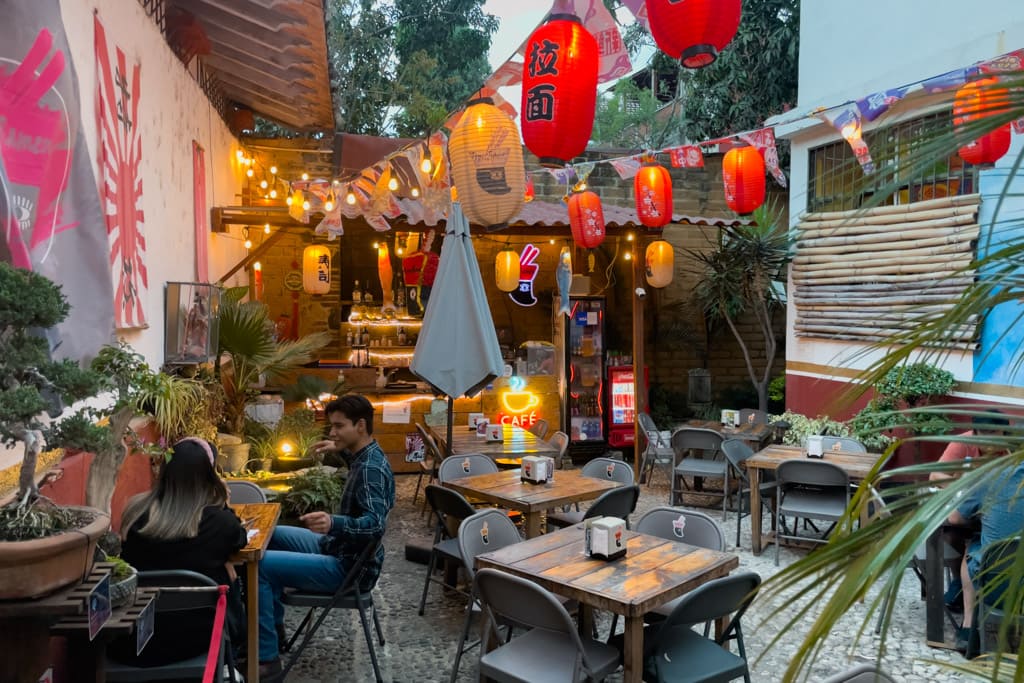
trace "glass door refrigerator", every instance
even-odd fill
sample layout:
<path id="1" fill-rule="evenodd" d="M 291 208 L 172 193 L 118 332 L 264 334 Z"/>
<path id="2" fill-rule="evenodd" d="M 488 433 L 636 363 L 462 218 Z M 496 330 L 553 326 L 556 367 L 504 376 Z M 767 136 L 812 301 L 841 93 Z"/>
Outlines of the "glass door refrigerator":
<path id="1" fill-rule="evenodd" d="M 636 381 L 634 365 L 616 364 L 607 367 L 608 401 L 607 421 L 608 441 L 613 448 L 632 448 L 635 440 L 634 424 L 636 419 L 635 387 Z M 644 368 L 642 391 L 647 391 L 647 368 Z M 629 357 L 617 356 L 618 362 L 629 362 Z M 610 363 L 616 359 L 608 359 Z"/>
<path id="2" fill-rule="evenodd" d="M 569 453 L 575 463 L 602 455 L 607 449 L 605 426 L 604 381 L 604 341 L 605 297 L 570 296 L 569 316 L 559 313 L 560 302 L 557 296 L 555 302 L 554 341 L 560 348 L 555 356 L 560 362 L 558 370 L 563 430 L 570 436 Z"/>

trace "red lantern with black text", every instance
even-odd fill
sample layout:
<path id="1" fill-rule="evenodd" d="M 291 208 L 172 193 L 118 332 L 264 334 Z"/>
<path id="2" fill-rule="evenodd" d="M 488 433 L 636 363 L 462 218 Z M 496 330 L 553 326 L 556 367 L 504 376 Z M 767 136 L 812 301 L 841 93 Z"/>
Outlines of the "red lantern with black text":
<path id="1" fill-rule="evenodd" d="M 597 247 L 604 241 L 606 233 L 602 205 L 600 199 L 597 194 L 591 191 L 575 192 L 569 197 L 568 204 L 569 221 L 574 242 L 578 247 L 589 249 Z"/>
<path id="2" fill-rule="evenodd" d="M 524 142 L 528 149 L 538 157 L 541 165 L 560 168 L 584 151 L 591 135 L 596 105 L 599 52 L 597 42 L 574 14 L 553 14 L 527 40 L 522 86 L 521 127 Z"/>
<path id="3" fill-rule="evenodd" d="M 671 221 L 673 208 L 672 186 L 670 174 L 665 168 L 657 164 L 646 164 L 640 168 L 634 178 L 634 184 L 636 209 L 640 222 L 650 229 L 661 229 Z"/>
<path id="4" fill-rule="evenodd" d="M 650 31 L 660 49 L 669 56 L 680 61 L 683 66 L 692 69 L 704 67 L 714 62 L 718 55 L 733 38 L 739 26 L 741 13 L 741 0 L 646 0 Z"/>
<path id="5" fill-rule="evenodd" d="M 969 83 L 960 88 L 955 95 L 953 108 L 954 126 L 960 131 L 968 124 L 990 116 L 1004 114 L 1009 106 L 1009 94 L 1006 88 L 995 87 L 998 82 L 998 78 L 992 77 Z M 966 162 L 973 164 L 993 164 L 1009 151 L 1012 124 L 1008 123 L 983 135 L 959 148 L 958 154 Z"/>
<path id="6" fill-rule="evenodd" d="M 765 164 L 762 155 L 755 147 L 746 146 L 732 149 L 723 158 L 722 171 L 726 204 L 739 215 L 750 214 L 765 202 Z"/>

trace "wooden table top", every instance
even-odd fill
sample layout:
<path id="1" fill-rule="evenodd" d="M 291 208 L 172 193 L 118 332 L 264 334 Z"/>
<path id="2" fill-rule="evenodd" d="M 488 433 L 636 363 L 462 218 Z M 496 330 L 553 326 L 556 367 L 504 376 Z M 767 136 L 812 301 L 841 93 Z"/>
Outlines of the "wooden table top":
<path id="1" fill-rule="evenodd" d="M 500 550 L 479 555 L 476 560 L 477 566 L 499 569 L 534 581 L 557 594 L 629 617 L 637 617 L 713 579 L 726 576 L 739 565 L 737 555 L 704 549 L 629 530 L 625 531 L 627 553 L 624 557 L 611 561 L 583 556 L 583 525 L 577 525 L 508 546 Z"/>
<path id="2" fill-rule="evenodd" d="M 738 426 L 726 425 L 720 422 L 701 420 L 690 420 L 678 426 L 677 430 L 681 428 L 696 428 L 707 429 L 721 433 L 724 438 L 737 438 L 750 441 L 762 442 L 773 434 L 774 428 L 770 425 L 758 423 L 743 423 Z"/>
<path id="3" fill-rule="evenodd" d="M 881 456 L 876 453 L 859 453 L 844 451 L 830 451 L 825 452 L 822 461 L 837 465 L 847 472 L 852 479 L 864 479 Z M 781 462 L 806 457 L 806 449 L 798 446 L 778 445 L 771 445 L 758 452 L 745 461 L 744 465 L 749 469 L 753 468 L 775 470 Z"/>
<path id="4" fill-rule="evenodd" d="M 281 507 L 279 503 L 250 503 L 246 504 L 231 504 L 230 506 L 244 523 L 248 520 L 254 520 L 246 529 L 260 532 L 248 540 L 247 545 L 230 558 L 232 562 L 248 562 L 262 558 L 266 550 L 280 515 Z"/>
<path id="5" fill-rule="evenodd" d="M 557 470 L 552 481 L 542 484 L 533 484 L 520 481 L 521 470 L 517 468 L 493 473 L 471 476 L 445 482 L 444 486 L 469 497 L 486 501 L 500 506 L 525 512 L 533 512 L 596 498 L 606 491 L 619 487 L 621 483 L 614 481 L 582 476 L 579 470 Z"/>
<path id="6" fill-rule="evenodd" d="M 499 442 L 478 438 L 475 431 L 463 425 L 454 425 L 452 435 L 452 448 L 449 452 L 454 455 L 463 455 L 473 453 L 479 453 L 495 457 L 517 457 L 525 455 L 535 455 L 558 456 L 558 448 L 524 429 L 510 425 L 503 425 L 503 441 Z M 445 427 L 428 427 L 442 449 L 447 449 Z"/>

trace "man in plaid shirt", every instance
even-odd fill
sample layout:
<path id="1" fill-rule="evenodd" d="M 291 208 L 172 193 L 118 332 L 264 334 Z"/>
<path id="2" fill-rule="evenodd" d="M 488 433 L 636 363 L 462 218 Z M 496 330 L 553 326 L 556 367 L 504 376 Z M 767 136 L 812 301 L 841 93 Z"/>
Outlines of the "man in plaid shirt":
<path id="1" fill-rule="evenodd" d="M 330 425 L 329 440 L 320 442 L 314 447 L 320 452 L 339 450 L 348 464 L 349 472 L 338 514 L 316 511 L 302 516 L 300 520 L 307 528 L 281 526 L 276 528 L 259 569 L 259 652 L 261 676 L 271 676 L 281 671 L 279 655 L 279 630 L 283 624 L 284 610 L 280 597 L 285 587 L 322 593 L 332 593 L 338 590 L 361 551 L 384 535 L 387 517 L 395 501 L 394 477 L 385 454 L 373 436 L 373 406 L 365 397 L 350 393 L 326 405 L 326 415 Z M 385 550 L 381 545 L 372 560 L 367 563 L 360 584 L 362 590 L 371 590 L 380 575 Z"/>

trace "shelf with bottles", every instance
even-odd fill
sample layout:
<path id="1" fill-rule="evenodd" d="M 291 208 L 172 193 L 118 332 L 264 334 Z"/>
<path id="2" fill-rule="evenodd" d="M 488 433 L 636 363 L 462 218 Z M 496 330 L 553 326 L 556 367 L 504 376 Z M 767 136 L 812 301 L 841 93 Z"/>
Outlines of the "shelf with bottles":
<path id="1" fill-rule="evenodd" d="M 569 402 L 570 417 L 601 417 L 603 410 L 599 394 L 595 391 L 593 392 L 574 392 L 570 394 Z"/>

